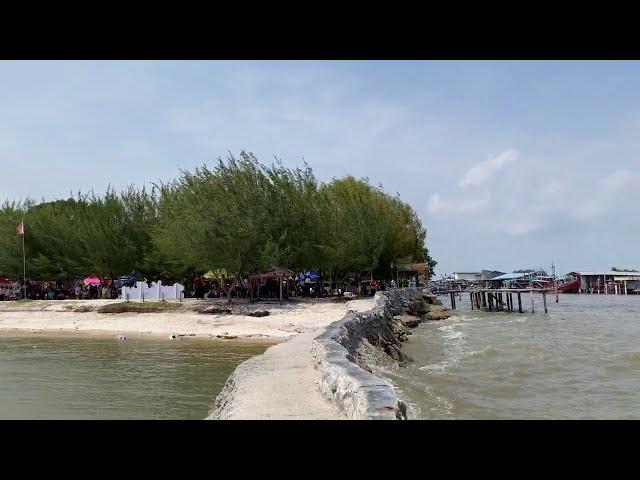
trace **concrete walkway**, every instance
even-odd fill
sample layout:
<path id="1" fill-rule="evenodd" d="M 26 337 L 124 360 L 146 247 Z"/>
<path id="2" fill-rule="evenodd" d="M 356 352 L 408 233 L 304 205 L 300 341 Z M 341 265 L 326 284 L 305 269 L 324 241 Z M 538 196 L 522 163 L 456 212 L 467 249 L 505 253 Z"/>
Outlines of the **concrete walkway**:
<path id="1" fill-rule="evenodd" d="M 223 419 L 333 419 L 338 420 L 346 418 L 339 409 L 320 394 L 320 374 L 313 366 L 310 353 L 313 338 L 323 332 L 321 328 L 302 333 L 287 341 L 269 348 L 264 354 L 253 358 L 241 364 L 233 374 L 233 386 L 227 393 L 223 391 L 224 404 L 220 411 L 214 413 L 210 418 Z M 364 311 L 373 307 L 373 299 L 348 302 L 345 310 Z"/>
<path id="2" fill-rule="evenodd" d="M 310 353 L 312 339 L 319 334 L 321 330 L 314 330 L 297 336 L 284 343 L 269 348 L 263 355 L 255 357 L 240 365 L 235 373 L 234 388 L 226 405 L 218 418 L 223 419 L 345 419 L 340 411 L 322 396 L 319 389 L 319 373 L 312 364 Z"/>

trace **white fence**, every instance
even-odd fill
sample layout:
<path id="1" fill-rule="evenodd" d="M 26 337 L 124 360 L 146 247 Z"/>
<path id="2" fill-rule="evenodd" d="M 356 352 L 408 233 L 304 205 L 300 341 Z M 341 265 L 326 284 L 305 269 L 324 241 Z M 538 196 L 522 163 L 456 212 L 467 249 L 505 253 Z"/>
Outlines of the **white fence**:
<path id="1" fill-rule="evenodd" d="M 152 282 L 150 287 L 146 282 L 136 282 L 136 286 L 132 287 L 121 287 L 121 298 L 125 300 L 181 300 L 185 297 L 183 292 L 185 287 L 182 284 L 176 283 L 172 285 L 163 286 L 161 281 L 156 282 Z"/>

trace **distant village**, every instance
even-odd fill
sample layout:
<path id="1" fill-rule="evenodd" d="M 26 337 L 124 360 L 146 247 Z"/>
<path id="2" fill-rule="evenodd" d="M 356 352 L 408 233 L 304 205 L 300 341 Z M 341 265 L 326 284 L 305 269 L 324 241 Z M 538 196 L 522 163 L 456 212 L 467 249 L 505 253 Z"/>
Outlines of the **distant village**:
<path id="1" fill-rule="evenodd" d="M 464 291 L 470 288 L 523 288 L 557 289 L 559 293 L 618 294 L 640 294 L 640 271 L 624 269 L 618 269 L 614 269 L 607 271 L 581 271 L 571 272 L 562 277 L 550 276 L 543 269 L 518 271 L 510 273 L 492 270 L 453 272 L 452 274 L 439 279 L 432 279 L 430 286 L 434 292 L 457 290 Z"/>

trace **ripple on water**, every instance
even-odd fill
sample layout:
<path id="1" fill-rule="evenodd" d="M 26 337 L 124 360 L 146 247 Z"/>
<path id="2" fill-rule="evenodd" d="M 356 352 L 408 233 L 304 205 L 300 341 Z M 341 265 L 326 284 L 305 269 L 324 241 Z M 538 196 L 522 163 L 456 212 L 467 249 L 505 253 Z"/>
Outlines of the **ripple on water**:
<path id="1" fill-rule="evenodd" d="M 483 357 L 493 357 L 501 355 L 503 352 L 501 351 L 496 347 L 492 345 L 488 345 L 488 346 L 482 349 L 482 350 L 470 352 L 469 356 L 472 357 L 476 356 Z"/>
<path id="2" fill-rule="evenodd" d="M 400 369 L 397 375 L 406 375 L 404 389 L 424 418 L 588 418 L 640 418 L 640 404 L 636 399 L 640 386 L 640 320 L 640 296 L 626 297 L 575 295 L 562 295 L 559 304 L 551 303 L 548 314 L 487 314 L 463 311 L 464 300 L 460 302 L 458 315 L 442 322 L 422 324 L 407 346 L 416 362 L 410 368 Z"/>

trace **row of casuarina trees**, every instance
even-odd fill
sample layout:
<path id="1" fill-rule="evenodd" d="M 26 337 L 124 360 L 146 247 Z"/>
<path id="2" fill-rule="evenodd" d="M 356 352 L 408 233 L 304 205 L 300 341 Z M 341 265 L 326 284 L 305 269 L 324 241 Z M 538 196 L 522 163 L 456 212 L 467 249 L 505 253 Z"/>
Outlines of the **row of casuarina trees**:
<path id="1" fill-rule="evenodd" d="M 250 153 L 242 152 L 239 157 L 230 156 L 226 161 L 220 159 L 212 169 L 204 165 L 193 172 L 183 171 L 175 181 L 154 185 L 151 190 L 130 187 L 121 193 L 109 188 L 104 195 L 78 194 L 67 199 L 38 203 L 32 200 L 5 202 L 0 209 L 0 275 L 15 277 L 22 276 L 22 238 L 16 234 L 16 226 L 25 218 L 26 277 L 33 280 L 65 280 L 88 273 L 111 277 L 137 270 L 150 278 L 164 271 L 176 278 L 192 277 L 214 269 L 223 269 L 238 276 L 265 270 L 275 266 L 297 270 L 316 268 L 335 280 L 372 271 L 374 276 L 390 278 L 392 263 L 425 261 L 435 265 L 425 246 L 425 230 L 413 209 L 397 196 L 391 196 L 364 180 L 349 176 L 324 183 L 318 181 L 309 167 L 290 169 L 277 162 L 270 166 L 263 165 Z"/>

